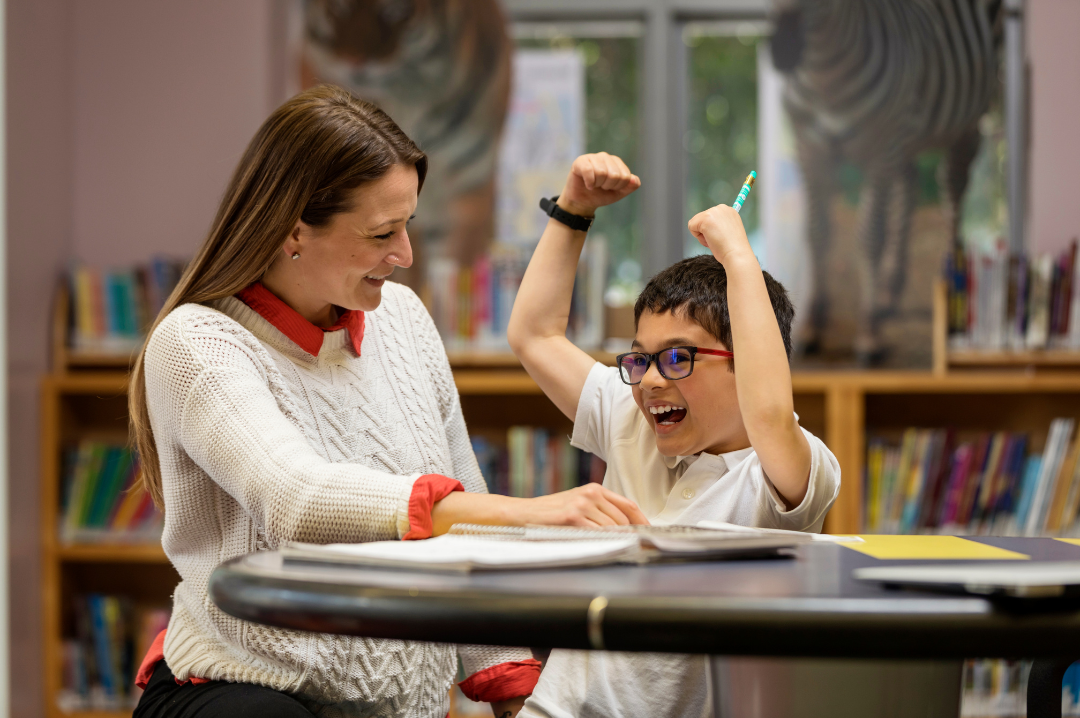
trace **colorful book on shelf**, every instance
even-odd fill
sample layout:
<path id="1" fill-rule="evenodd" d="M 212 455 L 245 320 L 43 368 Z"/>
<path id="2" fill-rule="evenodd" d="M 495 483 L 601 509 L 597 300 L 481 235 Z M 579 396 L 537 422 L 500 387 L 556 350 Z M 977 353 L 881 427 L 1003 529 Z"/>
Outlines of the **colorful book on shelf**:
<path id="1" fill-rule="evenodd" d="M 1071 489 L 1070 485 L 1077 459 L 1077 452 L 1080 448 L 1080 442 L 1074 441 L 1068 446 L 1061 463 L 1052 481 L 1053 493 L 1045 525 L 1046 530 L 1052 534 L 1062 529 L 1062 521 L 1067 499 Z"/>
<path id="2" fill-rule="evenodd" d="M 137 609 L 128 597 L 93 593 L 75 595 L 69 598 L 74 618 L 74 634 L 62 642 L 61 692 L 56 701 L 65 712 L 88 711 L 115 711 L 130 710 L 140 693 L 133 684 L 136 664 L 157 634 L 167 626 L 170 611 L 160 608 Z"/>
<path id="3" fill-rule="evenodd" d="M 490 492 L 520 497 L 533 497 L 565 490 L 590 482 L 602 482 L 605 466 L 603 461 L 570 445 L 569 440 L 565 435 L 542 428 L 526 426 L 511 426 L 505 432 L 505 443 L 494 441 L 479 435 L 473 436 L 471 440 L 474 453 Z"/>
<path id="4" fill-rule="evenodd" d="M 71 304 L 70 327 L 71 332 L 70 343 L 74 349 L 87 352 L 129 354 L 141 344 L 143 334 L 161 309 L 166 299 L 178 282 L 183 266 L 181 262 L 161 257 L 152 259 L 148 264 L 128 268 L 105 270 L 85 265 L 74 265 L 69 274 Z"/>
<path id="5" fill-rule="evenodd" d="M 66 452 L 62 492 L 64 499 L 60 524 L 61 538 L 67 542 L 117 540 L 154 541 L 159 537 L 162 523 L 161 515 L 154 507 L 149 495 L 137 487 L 138 461 L 128 447 L 91 440 L 84 440 Z"/>
<path id="6" fill-rule="evenodd" d="M 979 535 L 1080 535 L 1080 436 L 1076 436 L 1074 419 L 1061 417 L 1051 422 L 1042 453 L 1029 453 L 1030 441 L 1025 433 L 1002 431 L 960 436 L 952 429 L 906 429 L 897 444 L 881 437 L 869 436 L 866 463 L 866 487 L 864 513 L 867 531 L 883 533 L 939 533 Z"/>
<path id="7" fill-rule="evenodd" d="M 470 266 L 462 267 L 449 258 L 436 258 L 429 263 L 424 294 L 436 326 L 449 349 L 507 350 L 506 329 L 513 304 L 532 250 L 497 244 L 490 253 L 479 258 Z M 598 349 L 603 341 L 604 296 L 607 274 L 606 246 L 601 237 L 590 237 L 586 242 L 578 267 L 568 321 L 568 335 L 583 349 Z"/>
<path id="8" fill-rule="evenodd" d="M 1056 255 L 1030 256 L 1024 253 L 1009 253 L 1002 240 L 987 248 L 955 247 L 945 255 L 944 275 L 947 297 L 945 310 L 950 344 L 953 348 L 991 351 L 1057 349 L 1080 350 L 1080 320 L 1076 317 L 1080 308 L 1080 267 L 1077 261 L 1077 243 L 1075 239 L 1067 249 Z"/>

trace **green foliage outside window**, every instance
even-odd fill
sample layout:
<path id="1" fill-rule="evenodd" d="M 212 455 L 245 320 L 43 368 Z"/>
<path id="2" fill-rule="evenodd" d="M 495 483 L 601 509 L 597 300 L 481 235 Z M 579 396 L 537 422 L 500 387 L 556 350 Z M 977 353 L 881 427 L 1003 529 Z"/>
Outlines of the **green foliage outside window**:
<path id="1" fill-rule="evenodd" d="M 732 204 L 747 174 L 758 167 L 758 115 L 757 54 L 761 36 L 741 25 L 730 25 L 727 30 L 711 34 L 689 30 L 683 38 L 688 48 L 688 122 L 683 144 L 688 156 L 688 176 L 685 212 L 687 220 L 698 212 L 720 203 Z M 744 224 L 753 245 L 759 226 L 758 193 L 751 193 L 741 212 Z M 688 233 L 685 239 L 686 254 L 696 254 L 705 251 Z"/>

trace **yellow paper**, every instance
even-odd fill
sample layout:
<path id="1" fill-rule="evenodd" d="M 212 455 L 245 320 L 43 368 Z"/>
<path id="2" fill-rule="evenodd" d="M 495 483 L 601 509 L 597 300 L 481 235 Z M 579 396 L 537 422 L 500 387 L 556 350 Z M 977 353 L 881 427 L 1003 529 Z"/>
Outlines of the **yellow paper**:
<path id="1" fill-rule="evenodd" d="M 1080 538 L 1056 538 L 1055 540 L 1074 545 L 1080 546 Z"/>
<path id="2" fill-rule="evenodd" d="M 1027 555 L 954 536 L 920 535 L 860 535 L 864 543 L 840 544 L 849 549 L 860 552 L 878 559 L 912 559 L 977 560 L 981 559 L 994 560 L 1020 560 L 1029 559 Z"/>

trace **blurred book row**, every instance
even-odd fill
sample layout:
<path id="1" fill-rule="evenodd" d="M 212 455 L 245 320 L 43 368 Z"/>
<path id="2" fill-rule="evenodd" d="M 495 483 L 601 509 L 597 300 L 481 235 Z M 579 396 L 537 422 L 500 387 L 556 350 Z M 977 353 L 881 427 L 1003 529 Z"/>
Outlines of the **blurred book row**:
<path id="1" fill-rule="evenodd" d="M 952 429 L 907 429 L 898 445 L 877 437 L 870 441 L 867 454 L 865 524 L 869 533 L 932 533 L 1005 536 L 1080 535 L 1077 519 L 1080 508 L 1080 442 L 1075 437 L 1073 419 L 1055 419 L 1051 424 L 1043 452 L 1032 452 L 1027 434 L 1016 432 L 987 432 L 962 441 Z"/>
<path id="2" fill-rule="evenodd" d="M 528 498 L 559 492 L 592 482 L 601 483 L 606 469 L 605 462 L 593 455 L 571 446 L 567 436 L 544 428 L 524 426 L 512 426 L 506 431 L 506 444 L 497 443 L 478 435 L 472 437 L 472 446 L 490 493 Z"/>
<path id="3" fill-rule="evenodd" d="M 995 351 L 1045 349 L 1080 349 L 1080 266 L 1077 262 L 1077 240 L 1059 256 L 1045 255 L 1033 256 L 1023 253 L 1010 253 L 1003 242 L 988 251 L 957 249 L 947 254 L 945 268 L 950 348 Z"/>
<path id="4" fill-rule="evenodd" d="M 498 249 L 477 259 L 470 267 L 460 267 L 450 259 L 435 259 L 428 271 L 428 304 L 441 336 L 449 350 L 504 351 L 509 349 L 506 334 L 509 317 L 530 256 L 525 250 Z M 604 339 L 604 293 L 607 276 L 606 245 L 601 236 L 587 239 L 578 268 L 569 320 L 568 334 L 579 347 L 588 350 L 599 349 Z"/>
<path id="5" fill-rule="evenodd" d="M 61 502 L 60 539 L 68 543 L 107 541 L 156 542 L 160 539 L 163 519 L 148 493 L 136 487 L 139 468 L 138 459 L 128 447 L 91 440 L 84 440 L 65 452 Z"/>
<path id="6" fill-rule="evenodd" d="M 73 267 L 69 276 L 71 303 L 71 347 L 77 351 L 108 353 L 130 354 L 141 346 L 143 335 L 176 285 L 184 266 L 182 262 L 158 257 L 145 264 L 123 269 L 103 270 L 83 265 Z"/>
<path id="7" fill-rule="evenodd" d="M 1029 661 L 990 659 L 965 660 L 963 671 L 961 711 L 961 718 L 1022 718 L 1026 713 L 1026 685 L 1031 666 Z M 1068 688 L 1063 683 L 1063 702 Z"/>
<path id="8" fill-rule="evenodd" d="M 1031 667 L 1030 661 L 990 659 L 965 660 L 963 672 L 963 689 L 960 718 L 1022 718 L 1027 714 L 1026 699 L 1028 678 Z M 1062 684 L 1062 717 L 1080 717 L 1080 663 L 1075 663 L 1067 669 Z"/>
<path id="9" fill-rule="evenodd" d="M 74 637 L 63 641 L 62 689 L 58 696 L 58 707 L 65 712 L 93 710 L 98 711 L 117 711 L 131 708 L 142 692 L 134 686 L 135 674 L 143 657 L 156 636 L 167 627 L 171 612 L 163 608 L 139 608 L 128 598 L 94 593 L 74 596 L 71 601 L 74 624 Z"/>

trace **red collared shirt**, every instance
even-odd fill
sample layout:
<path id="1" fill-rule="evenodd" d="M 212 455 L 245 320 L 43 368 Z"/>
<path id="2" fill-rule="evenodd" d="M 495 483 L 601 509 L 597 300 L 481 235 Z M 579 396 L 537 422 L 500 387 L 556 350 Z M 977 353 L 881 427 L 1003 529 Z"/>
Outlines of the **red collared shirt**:
<path id="1" fill-rule="evenodd" d="M 348 330 L 351 343 L 357 355 L 360 355 L 365 326 L 365 316 L 363 312 L 352 310 L 341 310 L 336 323 L 328 328 L 321 328 L 310 322 L 259 282 L 255 283 L 237 293 L 237 298 L 260 315 L 311 356 L 317 356 L 322 346 L 324 333 L 344 329 Z"/>

